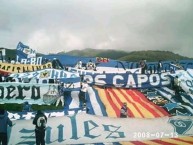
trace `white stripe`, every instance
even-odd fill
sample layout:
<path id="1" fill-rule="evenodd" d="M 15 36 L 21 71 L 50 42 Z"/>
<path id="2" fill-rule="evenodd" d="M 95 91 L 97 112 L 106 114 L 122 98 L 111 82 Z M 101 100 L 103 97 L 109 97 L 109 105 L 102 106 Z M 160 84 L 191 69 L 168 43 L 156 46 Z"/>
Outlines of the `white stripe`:
<path id="1" fill-rule="evenodd" d="M 191 98 L 192 99 L 193 99 L 193 95 L 189 93 L 188 94 Z"/>
<path id="2" fill-rule="evenodd" d="M 69 105 L 69 109 L 75 108 L 79 108 L 79 98 L 78 94 L 79 96 L 79 91 L 72 91 L 71 94 L 72 100 L 70 104 Z"/>
<path id="3" fill-rule="evenodd" d="M 175 95 L 175 91 L 170 89 L 167 87 L 165 87 L 161 88 L 173 95 Z"/>
<path id="4" fill-rule="evenodd" d="M 154 89 L 156 90 L 164 97 L 171 101 L 172 102 L 176 102 L 172 99 L 172 95 L 170 94 L 168 94 L 158 89 Z"/>
<path id="5" fill-rule="evenodd" d="M 193 109 L 192 108 L 186 105 L 179 105 L 185 107 L 186 109 L 190 111 L 191 115 L 193 111 Z"/>
<path id="6" fill-rule="evenodd" d="M 186 103 L 193 107 L 193 106 L 187 98 L 186 100 L 186 97 L 182 95 L 181 96 L 182 100 Z M 193 111 L 192 110 L 192 112 L 193 112 Z"/>
<path id="7" fill-rule="evenodd" d="M 94 91 L 92 88 L 93 87 L 88 87 L 88 93 L 90 98 L 91 104 L 96 115 L 98 115 L 103 116 L 100 106 L 97 101 L 95 92 Z"/>

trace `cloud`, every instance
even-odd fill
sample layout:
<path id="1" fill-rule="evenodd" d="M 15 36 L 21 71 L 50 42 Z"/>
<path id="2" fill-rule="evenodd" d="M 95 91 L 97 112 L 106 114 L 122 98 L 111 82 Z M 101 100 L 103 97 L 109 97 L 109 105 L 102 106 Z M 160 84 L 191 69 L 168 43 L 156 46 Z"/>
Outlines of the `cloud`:
<path id="1" fill-rule="evenodd" d="M 47 0 L 43 1 L 35 0 L 32 1 L 20 0 L 9 1 L 5 0 L 1 0 L 0 19 L 0 47 L 16 48 L 17 43 L 20 41 L 29 46 L 36 49 L 41 52 L 51 52 L 69 51 L 75 49 L 93 48 L 98 49 L 115 49 L 128 51 L 145 50 L 165 50 L 191 57 L 193 44 L 192 42 L 193 34 L 192 24 L 193 22 L 193 0 L 161 0 L 163 1 L 147 0 L 143 1 L 139 0 L 123 0 L 119 1 L 115 0 L 67 0 L 63 1 L 59 0 Z"/>
<path id="2" fill-rule="evenodd" d="M 54 32 L 48 30 L 42 29 L 43 30 L 36 31 L 33 33 L 32 34 L 27 41 L 27 42 L 31 48 L 35 49 L 38 52 L 47 54 L 52 53 L 57 53 L 63 51 L 77 49 L 81 48 L 82 50 L 83 48 L 83 44 L 81 39 L 64 30 L 58 31 L 54 33 Z"/>

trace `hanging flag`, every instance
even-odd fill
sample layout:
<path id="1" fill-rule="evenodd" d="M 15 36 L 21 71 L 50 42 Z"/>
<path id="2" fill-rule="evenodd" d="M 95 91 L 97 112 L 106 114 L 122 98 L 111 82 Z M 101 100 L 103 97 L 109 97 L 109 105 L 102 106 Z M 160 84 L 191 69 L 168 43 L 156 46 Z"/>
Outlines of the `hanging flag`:
<path id="1" fill-rule="evenodd" d="M 32 58 L 36 57 L 36 51 L 30 48 L 29 47 L 29 46 L 22 44 L 24 43 L 19 42 L 16 49 L 17 61 L 19 61 L 20 63 L 21 59 L 25 59 Z"/>

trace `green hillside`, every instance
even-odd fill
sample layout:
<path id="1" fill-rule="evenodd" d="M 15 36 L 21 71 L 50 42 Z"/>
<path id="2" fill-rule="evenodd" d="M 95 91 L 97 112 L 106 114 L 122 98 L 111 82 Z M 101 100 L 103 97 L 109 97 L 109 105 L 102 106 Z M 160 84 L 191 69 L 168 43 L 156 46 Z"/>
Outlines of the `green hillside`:
<path id="1" fill-rule="evenodd" d="M 129 53 L 124 51 L 110 50 L 102 50 L 87 48 L 88 49 L 79 50 L 75 50 L 67 52 L 66 54 L 76 56 L 92 57 L 104 57 L 108 58 L 115 59 L 123 57 L 127 54 L 129 54 Z M 61 53 L 63 52 L 59 53 L 59 54 L 63 54 Z"/>
<path id="2" fill-rule="evenodd" d="M 181 56 L 172 52 L 166 51 L 157 51 L 149 50 L 147 51 L 134 51 L 123 57 L 119 58 L 119 60 L 126 61 L 137 61 L 141 59 L 144 59 L 148 61 L 152 61 L 165 60 L 185 60 L 192 59 L 187 57 Z"/>
<path id="3" fill-rule="evenodd" d="M 88 49 L 80 50 L 76 50 L 70 51 L 64 54 L 76 56 L 91 57 L 103 57 L 117 60 L 126 61 L 138 61 L 142 59 L 144 59 L 148 61 L 169 60 L 182 60 L 193 59 L 193 58 L 189 58 L 184 56 L 179 55 L 169 51 L 147 50 L 149 51 L 136 51 L 130 52 L 115 50 L 102 50 L 94 49 L 86 48 Z M 11 58 L 9 59 L 15 58 L 16 54 L 16 50 L 4 48 L 6 49 L 6 59 Z M 39 56 L 44 55 L 38 53 L 37 56 Z M 59 54 L 63 54 L 65 53 L 63 52 L 57 53 Z M 0 48 L 0 49 L 4 49 L 2 48 Z"/>
<path id="4" fill-rule="evenodd" d="M 176 54 L 172 52 L 168 51 L 149 50 L 147 51 L 136 51 L 130 52 L 114 50 L 103 50 L 89 49 L 85 49 L 83 50 L 75 50 L 65 53 L 67 54 L 77 56 L 94 57 L 107 57 L 107 58 L 119 60 L 124 61 L 138 61 L 142 59 L 144 59 L 148 61 L 168 60 L 182 60 L 193 59 L 191 58 L 190 58 Z"/>

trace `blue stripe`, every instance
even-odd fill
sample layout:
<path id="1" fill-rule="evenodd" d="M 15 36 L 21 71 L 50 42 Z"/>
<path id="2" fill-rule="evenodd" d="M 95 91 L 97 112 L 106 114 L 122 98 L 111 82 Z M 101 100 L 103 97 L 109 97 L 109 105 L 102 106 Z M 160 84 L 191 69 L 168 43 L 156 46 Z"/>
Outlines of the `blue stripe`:
<path id="1" fill-rule="evenodd" d="M 71 95 L 65 95 L 64 98 L 64 104 L 65 102 L 64 111 L 66 115 L 70 114 L 67 112 L 70 110 L 69 105 L 71 104 L 72 100 L 72 99 Z"/>
<path id="2" fill-rule="evenodd" d="M 189 76 L 193 78 L 192 74 L 191 74 L 187 71 L 185 72 L 187 72 Z"/>
<path id="3" fill-rule="evenodd" d="M 193 103 L 193 99 L 191 98 L 192 97 L 184 93 L 180 94 L 187 99 L 190 103 Z"/>
<path id="4" fill-rule="evenodd" d="M 95 114 L 93 107 L 91 104 L 90 95 L 89 97 L 88 93 L 86 93 L 86 97 L 87 103 L 86 101 L 87 106 L 89 109 L 88 113 L 91 114 Z"/>
<path id="5" fill-rule="evenodd" d="M 118 142 L 114 142 L 113 145 L 120 145 L 122 144 Z"/>
<path id="6" fill-rule="evenodd" d="M 93 88 L 93 90 L 95 93 L 96 99 L 100 107 L 101 111 L 103 115 L 103 116 L 107 116 L 107 113 L 104 105 L 100 98 L 97 90 Z"/>

